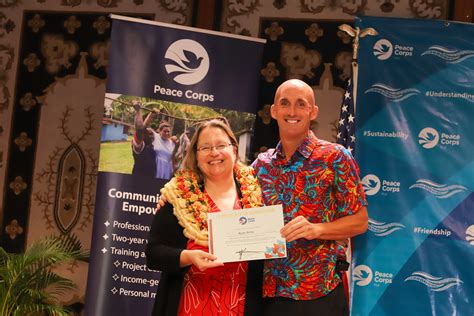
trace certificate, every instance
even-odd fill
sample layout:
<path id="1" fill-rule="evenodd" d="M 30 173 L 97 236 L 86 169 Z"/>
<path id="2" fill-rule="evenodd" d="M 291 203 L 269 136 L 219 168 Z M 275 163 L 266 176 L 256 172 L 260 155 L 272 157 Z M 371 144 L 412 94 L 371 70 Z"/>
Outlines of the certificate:
<path id="1" fill-rule="evenodd" d="M 280 234 L 280 229 L 284 226 L 282 205 L 269 206 L 254 208 L 208 213 L 209 252 L 217 257 L 219 261 L 228 262 L 281 258 L 286 257 L 286 241 Z"/>

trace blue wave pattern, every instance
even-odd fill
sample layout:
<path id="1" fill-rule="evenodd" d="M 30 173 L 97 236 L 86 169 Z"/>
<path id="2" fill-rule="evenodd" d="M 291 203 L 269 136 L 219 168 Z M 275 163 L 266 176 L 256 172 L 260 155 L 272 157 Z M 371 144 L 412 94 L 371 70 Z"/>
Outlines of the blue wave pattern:
<path id="1" fill-rule="evenodd" d="M 402 89 L 393 88 L 385 84 L 379 83 L 375 83 L 370 88 L 365 91 L 366 95 L 368 93 L 377 93 L 382 95 L 393 101 L 398 102 L 406 99 L 412 96 L 420 93 L 420 91 L 414 88 Z"/>
<path id="2" fill-rule="evenodd" d="M 460 285 L 464 282 L 457 278 L 449 278 L 435 277 L 429 274 L 424 272 L 419 271 L 417 272 L 413 272 L 412 275 L 406 278 L 405 281 L 416 281 L 421 283 L 425 285 L 434 291 L 438 292 L 446 290 L 454 286 Z"/>
<path id="3" fill-rule="evenodd" d="M 398 230 L 405 228 L 405 225 L 404 225 L 400 223 L 391 223 L 379 222 L 369 218 L 368 227 L 368 229 L 372 232 L 377 236 L 386 236 Z"/>
<path id="4" fill-rule="evenodd" d="M 430 46 L 428 50 L 422 53 L 421 56 L 428 55 L 433 55 L 442 59 L 452 64 L 456 64 L 461 62 L 470 57 L 474 57 L 474 50 L 451 50 L 447 48 L 441 46 L 433 45 L 435 46 Z"/>
<path id="5" fill-rule="evenodd" d="M 439 184 L 430 180 L 426 179 L 418 179 L 416 183 L 409 187 L 409 189 L 415 188 L 419 188 L 427 191 L 432 194 L 437 198 L 441 199 L 445 199 L 450 197 L 458 193 L 467 191 L 467 188 L 461 185 L 455 185 Z"/>

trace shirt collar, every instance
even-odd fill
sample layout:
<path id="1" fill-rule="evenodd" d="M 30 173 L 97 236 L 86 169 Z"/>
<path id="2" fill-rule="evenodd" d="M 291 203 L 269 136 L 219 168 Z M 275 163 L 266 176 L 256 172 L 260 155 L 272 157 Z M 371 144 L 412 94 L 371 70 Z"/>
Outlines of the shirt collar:
<path id="1" fill-rule="evenodd" d="M 319 140 L 317 138 L 311 130 L 308 134 L 303 141 L 298 147 L 296 151 L 306 159 L 310 157 L 314 149 L 317 145 Z M 275 149 L 274 156 L 278 159 L 285 159 L 285 157 L 281 143 L 282 142 L 279 142 Z"/>

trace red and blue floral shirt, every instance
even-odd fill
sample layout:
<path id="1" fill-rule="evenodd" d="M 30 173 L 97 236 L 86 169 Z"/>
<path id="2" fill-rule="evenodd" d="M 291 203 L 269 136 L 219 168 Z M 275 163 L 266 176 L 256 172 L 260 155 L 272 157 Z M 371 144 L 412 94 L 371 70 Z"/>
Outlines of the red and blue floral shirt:
<path id="1" fill-rule="evenodd" d="M 261 154 L 253 164 L 263 193 L 265 205 L 283 204 L 285 224 L 300 215 L 306 217 L 312 223 L 329 222 L 356 212 L 367 203 L 360 179 L 358 166 L 349 151 L 340 145 L 317 139 L 313 134 L 309 133 L 292 157 L 287 161 L 280 145 Z M 297 300 L 312 300 L 326 295 L 334 289 L 341 281 L 335 269 L 338 252 L 336 241 L 315 239 L 315 240 L 298 239 L 292 242 L 287 242 L 287 258 L 266 260 L 264 267 L 263 297 L 285 297 Z"/>

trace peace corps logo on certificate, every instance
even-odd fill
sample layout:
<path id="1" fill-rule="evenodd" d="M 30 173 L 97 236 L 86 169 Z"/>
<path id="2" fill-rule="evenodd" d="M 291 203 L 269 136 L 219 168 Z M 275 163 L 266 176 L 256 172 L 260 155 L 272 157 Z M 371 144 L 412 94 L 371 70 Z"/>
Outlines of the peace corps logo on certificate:
<path id="1" fill-rule="evenodd" d="M 173 76 L 173 80 L 178 83 L 184 85 L 192 85 L 201 81 L 208 73 L 210 62 L 208 54 L 204 47 L 199 43 L 193 40 L 187 39 L 183 39 L 176 41 L 169 46 L 164 57 L 168 63 L 165 66 L 167 73 Z"/>

